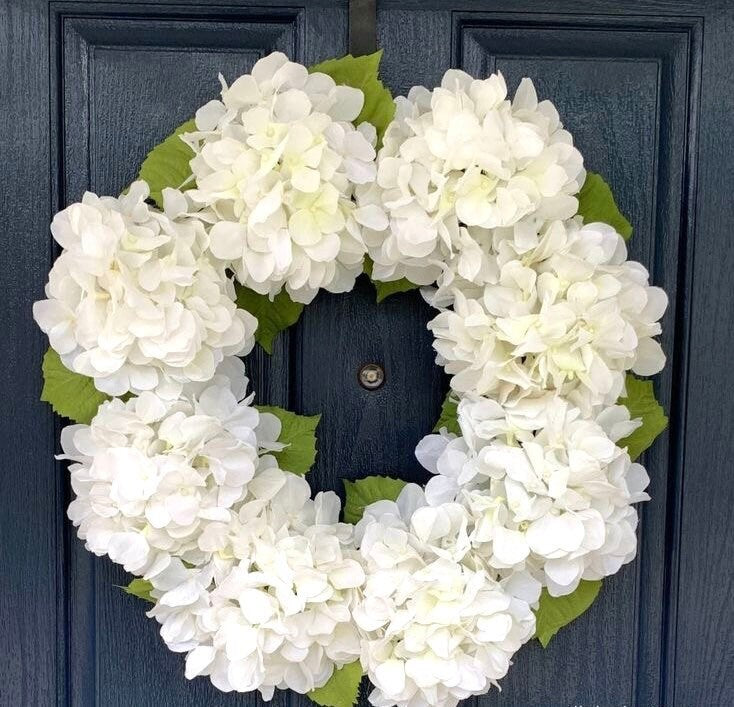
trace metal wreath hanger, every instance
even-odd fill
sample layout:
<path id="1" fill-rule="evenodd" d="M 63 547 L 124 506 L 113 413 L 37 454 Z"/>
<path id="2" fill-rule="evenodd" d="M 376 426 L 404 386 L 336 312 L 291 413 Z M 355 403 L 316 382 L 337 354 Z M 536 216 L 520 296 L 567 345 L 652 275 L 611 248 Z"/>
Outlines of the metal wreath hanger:
<path id="1" fill-rule="evenodd" d="M 375 52 L 377 48 L 376 19 L 376 0 L 349 0 L 349 52 L 354 56 L 369 54 Z"/>

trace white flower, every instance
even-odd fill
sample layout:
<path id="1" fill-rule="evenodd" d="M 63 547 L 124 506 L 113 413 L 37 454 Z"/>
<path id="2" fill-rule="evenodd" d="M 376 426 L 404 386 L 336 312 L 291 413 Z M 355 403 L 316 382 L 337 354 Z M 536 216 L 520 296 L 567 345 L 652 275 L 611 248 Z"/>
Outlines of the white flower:
<path id="1" fill-rule="evenodd" d="M 590 415 L 594 406 L 614 404 L 622 392 L 625 371 L 630 369 L 644 376 L 660 371 L 666 359 L 659 345 L 652 337 L 660 333 L 659 320 L 668 304 L 664 291 L 648 285 L 648 273 L 640 263 L 627 261 L 625 243 L 612 227 L 599 223 L 582 225 L 579 218 L 542 225 L 539 233 L 531 223 L 521 223 L 507 229 L 496 229 L 491 239 L 480 246 L 489 265 L 466 287 L 451 276 L 451 309 L 444 310 L 428 324 L 436 338 L 434 345 L 440 362 L 453 377 L 451 384 L 454 390 L 495 396 L 503 403 L 512 397 L 559 391 Z M 437 307 L 447 303 L 441 287 L 430 299 Z"/>
<path id="2" fill-rule="evenodd" d="M 223 572 L 221 566 L 187 570 L 175 564 L 150 577 L 157 603 L 151 613 L 161 624 L 161 634 L 171 650 L 187 652 L 186 676 L 208 675 L 217 688 L 225 692 L 259 690 L 265 699 L 271 699 L 275 688 L 290 688 L 302 695 L 326 683 L 335 669 L 360 657 L 359 636 L 350 612 L 365 577 L 352 545 L 352 527 L 338 523 L 339 501 L 334 493 L 318 494 L 313 502 L 308 496 L 308 483 L 301 478 L 276 469 L 268 472 L 271 482 L 261 488 L 277 489 L 271 498 L 256 497 L 269 523 L 258 526 L 249 518 L 253 540 L 239 559 Z M 272 506 L 284 504 L 294 510 L 299 504 L 304 527 L 289 522 L 277 511 L 271 515 Z"/>
<path id="3" fill-rule="evenodd" d="M 377 182 L 357 189 L 360 222 L 365 226 L 364 236 L 374 263 L 374 278 L 391 281 L 404 276 L 419 284 L 431 284 L 440 273 L 442 265 L 457 253 L 474 251 L 472 234 L 510 225 L 531 214 L 543 219 L 569 218 L 578 210 L 575 196 L 586 178 L 581 155 L 573 146 L 570 134 L 563 130 L 555 107 L 548 101 L 538 102 L 532 82 L 524 78 L 512 102 L 506 99 L 505 79 L 498 73 L 484 80 L 475 80 L 462 71 L 450 70 L 445 74 L 440 87 L 431 91 L 415 86 L 406 98 L 396 98 L 396 117 L 387 130 L 378 158 Z"/>
<path id="4" fill-rule="evenodd" d="M 416 456 L 435 475 L 426 486 L 426 498 L 434 506 L 456 501 L 466 508 L 471 518 L 468 533 L 472 547 L 496 570 L 534 572 L 554 597 L 572 592 L 581 579 L 596 579 L 612 574 L 635 557 L 637 515 L 631 504 L 650 498 L 644 491 L 649 481 L 643 466 L 631 462 L 627 452 L 614 444 L 619 438 L 630 434 L 640 423 L 629 419 L 629 412 L 622 405 L 604 409 L 595 420 L 583 419 L 579 410 L 560 398 L 548 399 L 542 412 L 534 402 L 526 399 L 507 412 L 492 409 L 496 404 L 481 398 L 466 398 L 459 403 L 459 422 L 464 436 L 431 435 L 419 443 Z"/>
<path id="5" fill-rule="evenodd" d="M 117 398 L 102 404 L 90 425 L 72 425 L 62 431 L 63 456 L 74 461 L 70 468 L 72 487 L 76 495 L 67 512 L 89 550 L 100 556 L 105 554 L 131 572 L 141 574 L 173 554 L 195 565 L 209 560 L 211 553 L 201 547 L 200 540 L 210 525 L 231 521 L 258 475 L 276 464 L 273 456 L 259 456 L 264 452 L 283 447 L 275 442 L 281 431 L 277 417 L 257 411 L 251 404 L 252 396 L 240 401 L 226 383 L 213 385 L 194 396 L 170 402 L 148 391 L 125 402 Z"/>
<path id="6" fill-rule="evenodd" d="M 64 250 L 52 268 L 46 288 L 47 299 L 34 303 L 34 317 L 67 367 L 83 375 L 93 377 L 97 389 L 112 395 L 156 389 L 159 394 L 175 399 L 186 381 L 208 381 L 225 355 L 248 353 L 254 344 L 255 317 L 235 307 L 233 284 L 228 280 L 221 265 L 215 266 L 206 254 L 208 235 L 199 220 L 186 218 L 186 200 L 178 191 L 164 190 L 166 213 L 158 212 L 145 203 L 149 187 L 143 182 L 134 182 L 128 193 L 117 199 L 86 193 L 80 203 L 73 204 L 55 216 L 50 230 Z"/>
<path id="7" fill-rule="evenodd" d="M 212 207 L 219 220 L 211 231 L 211 252 L 232 267 L 241 283 L 261 294 L 276 295 L 284 285 L 294 300 L 309 303 L 320 287 L 336 293 L 350 290 L 361 270 L 365 249 L 358 224 L 354 219 L 353 185 L 374 180 L 375 128 L 364 122 L 357 130 L 353 125 L 365 101 L 360 89 L 336 85 L 328 75 L 309 71 L 276 52 L 258 61 L 251 72 L 227 86 L 222 79 L 222 100 L 208 103 L 196 113 L 196 131 L 182 137 L 197 152 L 190 164 L 198 186 L 188 193 L 198 203 Z"/>
<path id="8" fill-rule="evenodd" d="M 419 487 L 408 484 L 395 502 L 381 501 L 367 507 L 355 531 L 367 574 L 363 598 L 354 610 L 354 619 L 362 632 L 362 664 L 375 686 L 369 701 L 378 707 L 423 705 L 452 706 L 471 695 L 482 694 L 507 673 L 513 653 L 534 634 L 535 620 L 528 603 L 538 600 L 539 585 L 523 599 L 516 590 L 496 581 L 479 560 L 470 553 L 467 534 L 468 514 L 459 504 L 453 503 L 429 508 Z"/>

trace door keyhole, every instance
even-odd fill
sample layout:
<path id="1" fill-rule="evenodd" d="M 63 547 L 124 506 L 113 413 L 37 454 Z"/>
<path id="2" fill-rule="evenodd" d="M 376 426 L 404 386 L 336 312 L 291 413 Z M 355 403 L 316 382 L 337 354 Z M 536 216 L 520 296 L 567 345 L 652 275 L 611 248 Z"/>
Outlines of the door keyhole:
<path id="1" fill-rule="evenodd" d="M 370 363 L 361 367 L 358 373 L 358 379 L 361 386 L 367 390 L 375 390 L 379 388 L 384 384 L 385 378 L 384 370 L 379 364 Z"/>

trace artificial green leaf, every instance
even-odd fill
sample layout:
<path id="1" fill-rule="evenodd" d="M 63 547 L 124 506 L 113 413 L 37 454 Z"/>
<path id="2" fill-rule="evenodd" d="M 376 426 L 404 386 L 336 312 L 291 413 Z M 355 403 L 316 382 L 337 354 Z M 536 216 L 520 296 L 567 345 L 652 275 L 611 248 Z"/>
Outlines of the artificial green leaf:
<path id="1" fill-rule="evenodd" d="M 600 222 L 605 223 L 613 227 L 627 240 L 631 237 L 633 228 L 630 223 L 620 211 L 615 201 L 610 187 L 599 174 L 589 172 L 578 196 L 579 203 L 578 214 L 582 216 L 584 223 Z"/>
<path id="2" fill-rule="evenodd" d="M 135 578 L 126 586 L 120 586 L 126 593 L 155 604 L 155 600 L 152 596 L 151 593 L 153 586 L 150 581 L 139 578 Z"/>
<path id="3" fill-rule="evenodd" d="M 268 354 L 272 353 L 273 342 L 278 333 L 286 329 L 297 321 L 305 305 L 292 301 L 287 292 L 283 290 L 271 301 L 267 295 L 262 295 L 240 285 L 236 285 L 236 301 L 238 307 L 247 311 L 257 318 L 258 326 L 255 335 L 256 340 Z"/>
<path id="4" fill-rule="evenodd" d="M 601 580 L 587 581 L 582 579 L 579 585 L 571 594 L 560 597 L 551 597 L 545 588 L 542 591 L 536 616 L 536 637 L 545 649 L 553 637 L 559 630 L 573 621 L 586 611 L 597 597 L 602 585 Z"/>
<path id="5" fill-rule="evenodd" d="M 457 435 L 461 435 L 461 431 L 458 422 L 457 407 L 458 409 L 458 401 L 454 396 L 450 390 L 446 396 L 442 404 L 440 417 L 433 429 L 434 432 L 439 432 L 442 428 L 446 428 L 449 432 Z"/>
<path id="6" fill-rule="evenodd" d="M 386 298 L 394 294 L 410 291 L 419 288 L 420 286 L 411 282 L 405 278 L 389 282 L 377 281 L 372 279 L 373 261 L 366 255 L 364 265 L 364 271 L 370 278 L 375 288 L 377 295 L 376 302 L 380 303 Z"/>
<path id="7" fill-rule="evenodd" d="M 195 120 L 191 119 L 179 127 L 169 136 L 150 151 L 141 165 L 139 177 L 147 182 L 150 188 L 150 196 L 158 206 L 162 208 L 162 189 L 167 187 L 185 190 L 194 186 L 194 180 L 190 179 L 192 172 L 189 163 L 194 155 L 193 150 L 179 137 L 182 133 L 196 131 Z"/>
<path id="8" fill-rule="evenodd" d="M 344 480 L 346 499 L 344 507 L 344 522 L 355 524 L 361 519 L 365 507 L 379 500 L 387 500 L 394 501 L 398 496 L 407 482 L 389 477 L 381 476 L 371 476 L 355 481 Z"/>
<path id="9" fill-rule="evenodd" d="M 360 683 L 363 675 L 360 661 L 356 660 L 336 669 L 325 685 L 306 694 L 312 701 L 324 707 L 351 707 L 357 702 Z"/>
<path id="10" fill-rule="evenodd" d="M 278 441 L 288 445 L 283 450 L 272 453 L 281 468 L 296 474 L 302 475 L 307 473 L 314 463 L 317 451 L 315 430 L 319 423 L 321 415 L 307 416 L 299 415 L 275 406 L 257 406 L 259 411 L 273 414 L 280 420 L 282 427 Z"/>
<path id="11" fill-rule="evenodd" d="M 378 78 L 379 72 L 379 67 L 383 52 L 381 50 L 372 54 L 356 57 L 349 55 L 336 59 L 330 59 L 309 68 L 310 73 L 319 72 L 327 74 L 339 85 L 345 85 L 360 89 L 364 94 L 364 104 L 361 112 L 354 122 L 358 125 L 366 120 L 376 128 L 379 148 L 386 128 L 395 114 L 395 106 L 391 93 Z"/>
<path id="12" fill-rule="evenodd" d="M 391 295 L 410 291 L 421 287 L 404 278 L 399 279 L 399 280 L 387 282 L 373 281 L 377 295 L 377 302 L 379 303 Z"/>
<path id="13" fill-rule="evenodd" d="M 50 403 L 55 412 L 78 423 L 89 424 L 97 412 L 99 406 L 110 398 L 95 388 L 93 379 L 74 372 L 65 367 L 56 351 L 49 347 L 43 358 L 42 367 L 44 382 L 40 400 Z"/>
<path id="14" fill-rule="evenodd" d="M 652 381 L 639 379 L 629 373 L 626 378 L 626 397 L 620 398 L 618 403 L 628 408 L 632 419 L 642 418 L 642 426 L 638 428 L 627 437 L 618 441 L 618 446 L 627 448 L 629 456 L 633 460 L 637 459 L 667 427 L 668 420 L 661 405 L 656 400 Z"/>

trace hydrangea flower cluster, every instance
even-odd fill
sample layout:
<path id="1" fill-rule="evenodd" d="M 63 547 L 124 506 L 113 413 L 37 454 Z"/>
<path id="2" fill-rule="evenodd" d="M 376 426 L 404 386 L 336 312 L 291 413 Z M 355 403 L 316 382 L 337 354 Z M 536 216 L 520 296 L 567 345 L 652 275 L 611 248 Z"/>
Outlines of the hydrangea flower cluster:
<path id="1" fill-rule="evenodd" d="M 467 532 L 470 543 L 495 571 L 524 570 L 537 577 L 554 597 L 575 591 L 581 579 L 598 579 L 614 573 L 635 556 L 637 515 L 631 504 L 650 499 L 644 490 L 650 482 L 643 466 L 631 462 L 628 454 L 614 443 L 636 429 L 640 423 L 630 420 L 629 411 L 623 406 L 609 406 L 594 420 L 583 418 L 580 410 L 561 398 L 551 396 L 542 407 L 535 401 L 524 401 L 507 410 L 491 399 L 469 396 L 460 401 L 457 412 L 462 436 L 443 433 L 424 438 L 415 451 L 420 461 L 435 475 L 426 486 L 427 501 L 439 507 L 448 502 L 458 502 L 470 516 Z"/>
<path id="2" fill-rule="evenodd" d="M 490 234 L 494 228 L 511 226 L 532 213 L 544 219 L 564 219 L 575 215 L 578 203 L 575 197 L 585 179 L 582 156 L 573 146 L 570 134 L 563 129 L 556 109 L 548 100 L 539 103 L 531 80 L 523 79 L 512 102 L 507 99 L 507 87 L 500 72 L 480 81 L 457 69 L 445 73 L 440 86 L 430 91 L 422 86 L 412 88 L 406 98 L 396 98 L 396 117 L 387 130 L 377 162 L 376 182 L 356 190 L 376 279 L 391 281 L 405 277 L 418 284 L 431 285 L 441 273 L 442 262 L 468 248 L 470 258 L 475 239 Z"/>
<path id="3" fill-rule="evenodd" d="M 538 102 L 532 83 L 525 78 L 511 101 L 501 73 L 480 81 L 452 69 L 433 92 L 417 86 L 398 105 L 378 156 L 375 126 L 354 125 L 364 106 L 364 93 L 274 54 L 262 59 L 196 113 L 196 130 L 181 136 L 194 152 L 190 190 L 162 189 L 162 210 L 150 205 L 148 184 L 139 180 L 118 198 L 89 195 L 56 215 L 51 231 L 63 249 L 33 314 L 67 369 L 88 377 L 108 396 L 89 424 L 65 427 L 61 441 L 76 497 L 67 511 L 87 547 L 148 582 L 162 636 L 169 649 L 186 654 L 186 678 L 205 676 L 221 691 L 258 691 L 267 700 L 280 688 L 306 694 L 327 684 L 337 668 L 358 662 L 375 687 L 368 699 L 376 707 L 453 707 L 465 698 L 485 693 L 507 673 L 514 653 L 534 635 L 541 590 L 553 597 L 570 595 L 582 581 L 607 577 L 636 556 L 636 503 L 647 499 L 648 473 L 628 455 L 624 440 L 641 424 L 617 401 L 625 392 L 625 374 L 654 375 L 666 361 L 656 338 L 668 300 L 639 263 L 629 262 L 623 236 L 604 223 L 583 223 L 577 196 L 586 176 L 582 159 L 551 102 Z M 443 430 L 420 441 L 415 456 L 434 475 L 424 488 L 408 483 L 396 499 L 369 503 L 356 526 L 339 521 L 340 501 L 333 492 L 317 493 L 288 466 L 280 418 L 254 408 L 240 356 L 251 350 L 258 321 L 237 307 L 233 280 L 271 299 L 283 289 L 297 302 L 309 303 L 319 290 L 349 291 L 368 254 L 374 280 L 410 279 L 439 312 L 430 324 L 438 361 L 451 377 L 460 435 Z"/>
<path id="4" fill-rule="evenodd" d="M 355 528 L 367 576 L 362 598 L 354 610 L 354 620 L 363 633 L 362 664 L 375 687 L 369 701 L 378 707 L 423 705 L 456 705 L 462 699 L 487 692 L 509 669 L 512 655 L 535 633 L 535 618 L 528 601 L 496 581 L 493 571 L 486 567 L 477 553 L 472 553 L 468 534 L 469 517 L 462 505 L 451 503 L 429 506 L 420 487 L 409 483 L 394 502 L 382 501 L 369 505 Z M 530 601 L 537 601 L 540 590 L 539 582 Z"/>
<path id="5" fill-rule="evenodd" d="M 558 391 L 589 414 L 595 406 L 613 404 L 623 392 L 625 372 L 630 369 L 643 376 L 660 372 L 666 359 L 654 336 L 661 332 L 659 321 L 667 306 L 667 297 L 662 289 L 649 286 L 647 270 L 638 263 L 628 261 L 624 240 L 612 227 L 599 223 L 583 225 L 579 219 L 545 223 L 538 232 L 533 222 L 521 222 L 511 228 L 495 230 L 491 238 L 478 244 L 477 270 L 467 282 L 453 274 L 449 265 L 437 291 L 428 296 L 442 311 L 428 324 L 434 335 L 438 360 L 452 376 L 452 388 L 461 393 L 472 392 L 492 396 L 505 403 L 511 398 Z M 442 306 L 448 293 L 451 309 Z"/>
<path id="6" fill-rule="evenodd" d="M 137 181 L 119 199 L 86 193 L 80 203 L 73 204 L 55 216 L 50 230 L 63 250 L 52 268 L 46 288 L 47 299 L 34 303 L 33 315 L 68 369 L 94 378 L 96 388 L 113 396 L 155 390 L 163 397 L 176 398 L 185 382 L 210 380 L 224 356 L 247 354 L 254 345 L 255 317 L 235 307 L 233 286 L 223 271 L 208 255 L 209 236 L 199 219 L 189 218 L 186 197 L 172 189 L 165 189 L 163 213 L 145 203 L 150 191 L 146 182 Z"/>
<path id="7" fill-rule="evenodd" d="M 365 249 L 352 198 L 355 185 L 373 182 L 376 132 L 369 123 L 353 126 L 365 100 L 361 90 L 336 84 L 332 78 L 320 72 L 309 74 L 304 66 L 288 61 L 284 54 L 274 53 L 258 61 L 250 73 L 239 78 L 229 87 L 222 79 L 222 101 L 212 101 L 196 112 L 196 131 L 183 136 L 197 154 L 190 163 L 197 185 L 189 194 L 197 204 L 212 207 L 218 218 L 211 231 L 211 252 L 232 267 L 241 283 L 261 294 L 276 295 L 284 285 L 294 301 L 309 303 L 321 287 L 334 293 L 351 290 L 361 270 Z"/>
<path id="8" fill-rule="evenodd" d="M 257 472 L 275 465 L 275 460 L 265 452 L 282 447 L 276 441 L 280 433 L 280 421 L 274 415 L 259 412 L 251 404 L 253 395 L 239 400 L 230 387 L 215 381 L 201 392 L 170 401 L 148 391 L 125 402 L 116 398 L 102 404 L 90 425 L 72 425 L 63 429 L 61 440 L 64 457 L 74 462 L 70 467 L 72 487 L 76 496 L 67 511 L 90 552 L 106 555 L 132 573 L 141 574 L 173 555 L 197 566 L 212 554 L 202 541 L 210 525 L 229 521 Z"/>
<path id="9" fill-rule="evenodd" d="M 309 485 L 302 477 L 271 467 L 251 481 L 246 499 L 228 532 L 212 532 L 203 541 L 210 545 L 219 543 L 217 559 L 202 567 L 186 568 L 178 561 L 150 576 L 157 602 L 149 614 L 161 622 L 161 634 L 171 650 L 187 653 L 186 676 L 208 675 L 217 688 L 226 692 L 259 690 L 265 699 L 271 699 L 275 688 L 292 690 L 304 694 L 326 683 L 335 669 L 359 658 L 360 636 L 352 618 L 352 609 L 366 577 L 352 545 L 352 526 L 338 522 L 341 502 L 333 492 L 319 494 L 311 501 Z"/>

